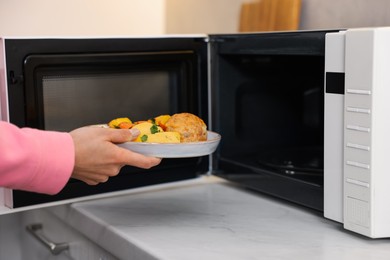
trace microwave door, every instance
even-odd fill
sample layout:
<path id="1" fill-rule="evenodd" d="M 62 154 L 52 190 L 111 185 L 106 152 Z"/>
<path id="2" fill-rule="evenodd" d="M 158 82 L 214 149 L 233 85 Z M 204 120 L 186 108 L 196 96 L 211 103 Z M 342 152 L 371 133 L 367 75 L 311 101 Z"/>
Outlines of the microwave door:
<path id="1" fill-rule="evenodd" d="M 191 112 L 208 121 L 207 60 L 207 42 L 205 36 L 134 38 L 21 38 L 3 39 L 6 62 L 5 71 L 12 78 L 0 88 L 8 90 L 8 109 L 10 122 L 21 127 L 31 127 L 56 131 L 68 131 L 82 126 L 107 123 L 114 118 L 129 117 L 134 121 L 145 120 L 163 114 L 172 114 L 182 112 Z M 109 196 L 114 192 L 125 192 L 129 189 L 151 185 L 195 178 L 209 170 L 209 156 L 164 160 L 160 165 L 149 170 L 144 170 L 129 166 L 123 167 L 119 175 L 100 185 L 90 186 L 72 178 L 60 193 L 52 196 L 15 190 L 7 190 L 7 207 L 20 208 L 51 203 L 63 203 L 68 200 L 80 200 L 93 196 Z"/>

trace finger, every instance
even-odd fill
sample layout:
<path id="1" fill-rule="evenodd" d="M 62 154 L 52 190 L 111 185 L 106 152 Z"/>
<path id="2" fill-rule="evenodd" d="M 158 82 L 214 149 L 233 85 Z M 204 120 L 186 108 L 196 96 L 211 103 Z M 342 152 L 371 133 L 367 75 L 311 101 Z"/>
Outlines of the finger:
<path id="1" fill-rule="evenodd" d="M 116 129 L 112 131 L 111 132 L 109 136 L 109 141 L 115 143 L 122 143 L 130 141 L 136 138 L 140 133 L 140 132 L 138 129 L 134 128 L 134 129 L 127 130 L 129 129 Z"/>
<path id="2" fill-rule="evenodd" d="M 109 180 L 109 176 L 102 176 L 98 179 L 100 180 L 96 180 L 100 183 L 104 183 L 108 181 Z"/>
<path id="3" fill-rule="evenodd" d="M 84 178 L 85 179 L 79 179 L 88 185 L 93 186 L 95 186 L 99 184 L 99 182 L 96 182 L 98 181 L 92 179 L 88 179 Z"/>
<path id="4" fill-rule="evenodd" d="M 161 158 L 151 157 L 145 156 L 141 154 L 137 153 L 124 149 L 120 148 L 122 151 L 121 155 L 122 161 L 124 164 L 133 166 L 145 169 L 149 169 L 161 163 Z"/>
<path id="5" fill-rule="evenodd" d="M 113 177 L 119 174 L 121 167 L 122 166 L 114 165 L 110 167 L 97 169 L 97 170 L 92 172 L 88 171 L 75 172 L 72 174 L 72 178 L 78 179 L 90 185 L 95 185 L 99 183 L 102 183 L 107 182 L 110 177 Z"/>
<path id="6" fill-rule="evenodd" d="M 87 178 L 83 180 L 86 184 L 91 185 L 98 185 L 98 184 L 107 182 L 109 180 L 109 176 L 101 175 L 98 176 Z"/>

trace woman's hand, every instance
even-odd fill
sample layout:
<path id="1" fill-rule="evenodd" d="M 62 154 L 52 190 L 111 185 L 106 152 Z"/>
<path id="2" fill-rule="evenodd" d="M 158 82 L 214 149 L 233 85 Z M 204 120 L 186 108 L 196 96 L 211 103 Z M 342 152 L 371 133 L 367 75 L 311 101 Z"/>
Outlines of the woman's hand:
<path id="1" fill-rule="evenodd" d="M 128 129 L 112 129 L 93 127 L 84 127 L 73 130 L 70 134 L 73 139 L 75 147 L 75 163 L 74 170 L 71 177 L 85 182 L 90 185 L 96 185 L 107 181 L 109 177 L 116 176 L 124 165 L 129 165 L 141 168 L 148 169 L 159 164 L 161 159 L 152 157 L 148 157 L 122 148 L 115 144 L 133 140 L 140 134 L 137 129 L 126 130 Z"/>

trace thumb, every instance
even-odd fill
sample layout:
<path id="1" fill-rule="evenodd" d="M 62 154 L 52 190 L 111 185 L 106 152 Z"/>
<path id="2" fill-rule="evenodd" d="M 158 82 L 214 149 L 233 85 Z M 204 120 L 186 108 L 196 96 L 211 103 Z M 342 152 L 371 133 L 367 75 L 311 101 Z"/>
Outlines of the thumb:
<path id="1" fill-rule="evenodd" d="M 140 133 L 140 132 L 138 129 L 134 128 L 134 129 L 127 130 L 129 129 L 115 129 L 110 136 L 110 141 L 114 143 L 122 143 L 130 141 L 136 138 Z"/>

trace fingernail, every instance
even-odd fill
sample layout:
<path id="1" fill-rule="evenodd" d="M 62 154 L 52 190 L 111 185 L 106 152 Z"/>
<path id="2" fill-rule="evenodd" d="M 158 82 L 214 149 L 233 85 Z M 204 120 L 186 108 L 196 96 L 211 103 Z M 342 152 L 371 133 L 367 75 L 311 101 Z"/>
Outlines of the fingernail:
<path id="1" fill-rule="evenodd" d="M 139 135 L 140 133 L 139 129 L 135 128 L 131 128 L 133 129 L 130 129 L 130 131 L 133 137 L 135 137 Z"/>

